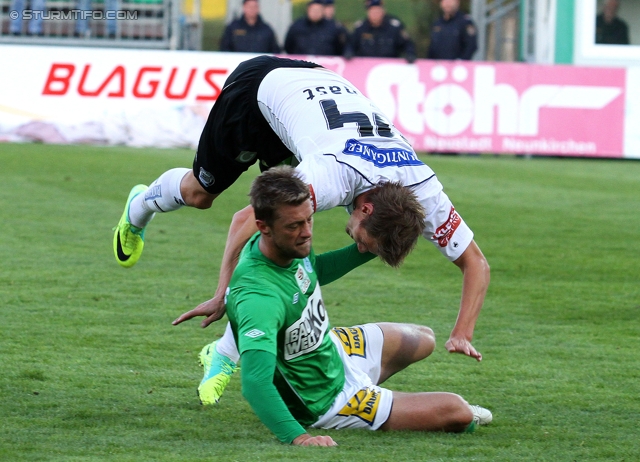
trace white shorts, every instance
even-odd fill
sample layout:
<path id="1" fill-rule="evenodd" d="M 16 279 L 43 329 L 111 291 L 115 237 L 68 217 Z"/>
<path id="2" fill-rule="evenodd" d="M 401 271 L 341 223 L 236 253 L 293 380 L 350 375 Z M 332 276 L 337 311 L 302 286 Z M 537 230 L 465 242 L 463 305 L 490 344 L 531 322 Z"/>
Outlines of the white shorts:
<path id="1" fill-rule="evenodd" d="M 312 427 L 326 429 L 365 428 L 376 430 L 387 420 L 390 414 L 393 400 L 393 391 L 377 386 L 380 377 L 382 349 L 384 340 L 382 331 L 377 324 L 367 324 L 352 327 L 337 327 L 332 329 L 330 336 L 336 347 L 342 359 L 345 372 L 345 383 L 343 389 L 338 395 L 331 407 Z"/>
<path id="2" fill-rule="evenodd" d="M 473 240 L 473 233 L 458 213 L 437 179 L 435 178 L 411 188 L 418 198 L 426 213 L 426 226 L 423 233 L 423 237 L 433 243 L 443 255 L 451 261 L 457 260 Z"/>

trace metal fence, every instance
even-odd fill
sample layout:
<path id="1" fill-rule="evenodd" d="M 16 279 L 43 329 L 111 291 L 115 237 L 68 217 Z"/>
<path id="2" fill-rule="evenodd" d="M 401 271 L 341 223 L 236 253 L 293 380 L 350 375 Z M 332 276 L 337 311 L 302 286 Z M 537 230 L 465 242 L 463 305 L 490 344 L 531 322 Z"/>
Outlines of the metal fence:
<path id="1" fill-rule="evenodd" d="M 19 44 L 140 48 L 201 50 L 201 23 L 199 1 L 195 1 L 191 12 L 185 12 L 184 3 L 180 0 L 0 0 L 0 44 Z"/>
<path id="2" fill-rule="evenodd" d="M 527 4 L 532 2 L 521 2 L 521 0 L 471 0 L 471 13 L 478 27 L 478 51 L 473 59 L 479 60 L 502 61 L 515 61 L 519 58 L 518 54 L 520 27 L 520 9 L 522 3 Z"/>

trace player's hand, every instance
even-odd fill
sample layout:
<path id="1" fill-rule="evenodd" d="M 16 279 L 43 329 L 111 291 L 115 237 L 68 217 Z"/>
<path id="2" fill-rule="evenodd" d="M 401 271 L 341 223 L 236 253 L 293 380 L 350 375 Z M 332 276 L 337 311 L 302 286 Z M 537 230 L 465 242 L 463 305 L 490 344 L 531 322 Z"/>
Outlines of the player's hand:
<path id="1" fill-rule="evenodd" d="M 201 327 L 205 328 L 212 323 L 222 318 L 226 312 L 226 308 L 224 302 L 224 295 L 216 295 L 211 299 L 202 303 L 195 308 L 183 314 L 173 321 L 172 325 L 177 325 L 187 320 L 200 316 L 204 316 L 207 318 L 201 323 Z"/>
<path id="2" fill-rule="evenodd" d="M 452 337 L 445 343 L 445 348 L 451 353 L 461 353 L 476 359 L 481 362 L 482 356 L 473 346 L 470 341 L 463 338 L 458 338 Z"/>
<path id="3" fill-rule="evenodd" d="M 312 436 L 306 433 L 297 437 L 293 440 L 292 445 L 301 446 L 325 446 L 323 447 L 337 446 L 337 443 L 329 436 Z"/>

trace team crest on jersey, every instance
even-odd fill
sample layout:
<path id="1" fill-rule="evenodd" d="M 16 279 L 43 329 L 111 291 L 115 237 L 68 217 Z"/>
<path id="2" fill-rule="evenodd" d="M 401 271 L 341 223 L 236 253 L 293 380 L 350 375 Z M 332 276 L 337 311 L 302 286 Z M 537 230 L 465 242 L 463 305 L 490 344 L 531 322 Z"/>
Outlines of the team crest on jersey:
<path id="1" fill-rule="evenodd" d="M 366 347 L 364 333 L 361 327 L 352 328 L 336 327 L 331 330 L 338 336 L 345 351 L 349 356 L 357 356 L 366 358 Z"/>
<path id="2" fill-rule="evenodd" d="M 300 289 L 303 294 L 307 291 L 311 283 L 311 279 L 307 273 L 300 264 L 298 268 L 295 275 L 295 279 Z"/>
<path id="3" fill-rule="evenodd" d="M 432 239 L 437 240 L 440 247 L 446 247 L 448 244 L 452 236 L 462 221 L 460 216 L 452 205 L 449 216 L 446 222 L 439 227 L 435 231 Z"/>
<path id="4" fill-rule="evenodd" d="M 307 257 L 303 259 L 303 263 L 304 267 L 308 274 L 313 272 L 313 268 L 310 261 L 308 257 Z"/>
<path id="5" fill-rule="evenodd" d="M 315 350 L 321 345 L 329 325 L 328 316 L 321 295 L 319 284 L 316 284 L 316 288 L 309 298 L 306 306 L 302 312 L 299 319 L 286 329 L 284 337 L 284 359 L 288 361 Z"/>
<path id="6" fill-rule="evenodd" d="M 414 151 L 397 148 L 387 149 L 379 148 L 373 145 L 360 142 L 354 139 L 351 139 L 346 142 L 344 150 L 341 152 L 347 155 L 356 156 L 364 160 L 373 163 L 374 167 L 382 168 L 390 166 L 400 167 L 409 166 L 418 166 L 423 164 L 418 158 Z"/>
<path id="7" fill-rule="evenodd" d="M 367 387 L 358 391 L 341 410 L 337 414 L 345 417 L 352 416 L 359 418 L 371 426 L 374 424 L 375 418 L 378 410 L 380 399 L 380 393 L 378 390 Z"/>
<path id="8" fill-rule="evenodd" d="M 203 168 L 201 166 L 199 173 L 199 179 L 201 183 L 204 187 L 208 187 L 214 184 L 215 182 L 215 177 L 209 172 Z"/>

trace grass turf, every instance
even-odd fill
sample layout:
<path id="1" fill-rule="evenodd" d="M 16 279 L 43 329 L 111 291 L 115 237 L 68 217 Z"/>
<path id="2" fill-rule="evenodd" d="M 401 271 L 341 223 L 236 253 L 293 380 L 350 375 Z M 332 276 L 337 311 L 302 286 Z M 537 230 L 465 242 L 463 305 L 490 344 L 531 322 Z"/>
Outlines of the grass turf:
<path id="1" fill-rule="evenodd" d="M 639 162 L 566 159 L 533 159 L 485 156 L 428 156 L 424 160 L 434 168 L 457 209 L 476 233 L 476 240 L 492 265 L 492 281 L 473 343 L 484 356 L 482 363 L 447 353 L 443 346 L 455 321 L 461 284 L 459 271 L 426 242 L 421 242 L 400 270 L 391 270 L 375 260 L 322 290 L 334 326 L 374 321 L 402 321 L 426 324 L 434 329 L 440 343 L 433 356 L 390 379 L 385 386 L 398 391 L 452 390 L 494 412 L 494 424 L 466 435 L 311 430 L 312 434 L 330 434 L 341 445 L 337 448 L 297 448 L 281 445 L 256 418 L 241 395 L 238 377 L 233 379 L 220 405 L 202 409 L 194 391 L 202 375 L 195 359 L 200 348 L 223 333 L 224 321 L 202 330 L 195 320 L 174 328 L 170 321 L 212 295 L 228 225 L 234 211 L 246 205 L 248 187 L 257 170 L 249 171 L 206 212 L 187 209 L 155 218 L 148 230 L 145 253 L 134 269 L 119 268 L 112 254 L 112 227 L 118 222 L 129 188 L 139 182 L 150 182 L 166 169 L 191 164 L 191 151 L 6 144 L 0 145 L 0 311 L 0 357 L 3 365 L 0 380 L 0 459 L 10 461 L 72 461 L 347 460 L 351 459 L 452 461 L 541 460 L 639 460 L 637 421 L 640 410 L 638 319 L 640 315 L 638 182 Z M 337 209 L 316 216 L 314 243 L 319 252 L 350 243 L 344 231 L 346 212 Z"/>

